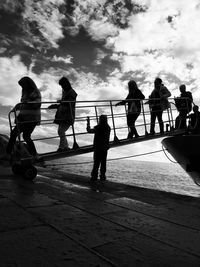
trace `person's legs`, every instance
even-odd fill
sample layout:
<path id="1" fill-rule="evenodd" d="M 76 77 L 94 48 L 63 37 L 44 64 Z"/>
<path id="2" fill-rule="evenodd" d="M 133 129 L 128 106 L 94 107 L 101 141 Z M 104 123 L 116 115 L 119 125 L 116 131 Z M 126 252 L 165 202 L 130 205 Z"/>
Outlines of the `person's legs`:
<path id="1" fill-rule="evenodd" d="M 101 150 L 101 160 L 100 175 L 100 179 L 102 180 L 106 180 L 106 176 L 105 173 L 106 175 L 106 170 L 107 156 L 107 150 L 103 150 L 102 152 Z"/>
<path id="2" fill-rule="evenodd" d="M 187 128 L 186 121 L 187 115 L 187 111 L 184 110 L 180 112 L 179 117 L 180 115 L 180 120 L 179 129 L 186 129 Z"/>
<path id="3" fill-rule="evenodd" d="M 100 165 L 101 157 L 100 158 L 101 154 L 100 156 L 99 151 L 94 150 L 93 161 L 94 159 L 93 168 L 91 174 L 91 180 L 97 180 L 98 176 L 98 170 Z"/>
<path id="4" fill-rule="evenodd" d="M 36 156 L 37 154 L 37 153 L 34 143 L 31 138 L 31 135 L 35 128 L 37 124 L 33 123 L 25 123 L 27 124 L 23 124 L 22 128 L 23 134 L 23 138 L 25 142 L 26 142 L 28 147 L 28 151 L 31 155 Z"/>
<path id="5" fill-rule="evenodd" d="M 133 134 L 134 135 L 136 136 L 134 137 L 138 137 L 139 136 L 135 126 L 135 123 L 139 115 L 139 113 L 135 113 L 133 116 L 133 118 L 131 130 Z"/>
<path id="6" fill-rule="evenodd" d="M 155 122 L 157 115 L 157 111 L 153 110 L 151 112 L 151 121 L 150 130 L 150 134 L 154 134 L 155 132 Z"/>
<path id="7" fill-rule="evenodd" d="M 134 134 L 136 138 L 137 137 L 139 136 L 136 129 L 135 125 L 135 121 L 136 121 L 139 115 L 139 113 L 134 113 L 136 114 L 128 114 L 127 117 L 127 124 L 129 128 L 128 139 L 132 139 L 133 137 Z"/>
<path id="8" fill-rule="evenodd" d="M 164 134 L 164 126 L 162 118 L 163 111 L 162 110 L 158 110 L 160 111 L 157 111 L 157 116 L 159 124 L 160 130 L 161 135 L 163 132 Z"/>
<path id="9" fill-rule="evenodd" d="M 132 114 L 127 114 L 127 122 L 128 130 L 128 134 L 127 138 L 130 139 L 134 138 L 133 137 L 133 133 L 131 132 L 132 120 Z"/>
<path id="10" fill-rule="evenodd" d="M 60 123 L 58 127 L 58 134 L 60 138 L 59 148 L 61 149 L 65 149 L 69 148 L 68 142 L 66 137 L 65 134 L 68 129 L 69 129 L 70 125 L 65 123 Z"/>
<path id="11" fill-rule="evenodd" d="M 21 129 L 15 126 L 12 130 L 10 136 L 9 142 L 8 142 L 6 150 L 7 154 L 11 154 L 12 150 L 13 151 L 16 140 L 16 139 L 18 135 L 21 131 Z"/>

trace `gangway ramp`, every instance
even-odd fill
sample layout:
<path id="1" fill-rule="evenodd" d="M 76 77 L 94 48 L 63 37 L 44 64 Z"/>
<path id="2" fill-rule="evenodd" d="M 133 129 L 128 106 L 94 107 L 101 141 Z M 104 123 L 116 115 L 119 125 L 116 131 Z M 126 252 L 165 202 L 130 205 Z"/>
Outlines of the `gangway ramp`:
<path id="1" fill-rule="evenodd" d="M 172 131 L 166 132 L 163 134 L 162 135 L 158 133 L 153 135 L 147 135 L 141 136 L 132 140 L 128 139 L 123 139 L 116 141 L 111 141 L 110 144 L 110 148 L 120 147 L 121 146 L 130 145 L 136 143 L 153 140 L 155 139 L 162 138 L 169 136 L 174 136 L 181 135 L 186 131 L 180 130 L 178 131 Z M 47 153 L 40 154 L 40 156 L 45 160 L 43 161 L 48 161 L 65 157 L 69 157 L 78 156 L 78 155 L 90 153 L 94 151 L 93 145 L 88 145 L 90 146 L 84 146 L 79 148 L 73 149 L 66 151 L 59 152 L 55 151 Z"/>
<path id="2" fill-rule="evenodd" d="M 98 124 L 99 116 L 103 114 L 107 115 L 108 121 L 111 128 L 110 144 L 110 148 L 118 147 L 160 138 L 172 135 L 181 134 L 181 132 L 174 131 L 175 127 L 175 118 L 177 117 L 178 113 L 176 108 L 174 99 L 169 99 L 171 104 L 169 108 L 163 111 L 163 121 L 165 130 L 163 134 L 159 134 L 159 126 L 157 121 L 155 125 L 155 130 L 156 134 L 152 135 L 148 134 L 150 130 L 150 125 L 151 113 L 149 105 L 144 104 L 148 103 L 148 99 L 141 100 L 141 112 L 135 124 L 139 137 L 131 139 L 132 140 L 126 138 L 128 134 L 127 117 L 127 103 L 123 106 L 116 106 L 116 103 L 122 100 L 110 100 L 88 101 L 76 101 L 76 111 L 75 122 L 66 133 L 66 136 L 70 144 L 73 149 L 64 152 L 50 151 L 46 153 L 39 151 L 39 155 L 46 161 L 79 155 L 91 152 L 93 151 L 93 135 L 86 132 L 86 122 L 88 117 L 90 118 L 91 128 Z M 58 125 L 54 124 L 55 110 L 48 109 L 48 107 L 59 103 L 54 101 L 50 102 L 41 102 L 41 114 L 42 112 L 41 124 L 35 128 L 32 138 L 37 148 L 37 143 L 39 142 L 38 148 L 42 143 L 47 145 L 54 144 L 58 149 L 59 137 L 57 133 Z M 13 162 L 13 165 L 19 164 L 23 171 L 24 176 L 24 169 L 32 168 L 34 175 L 30 175 L 29 179 L 35 178 L 37 171 L 34 167 L 36 161 L 30 155 L 24 154 L 22 150 L 18 152 L 17 160 Z M 18 111 L 15 107 L 9 114 L 10 131 L 17 125 L 18 129 L 21 123 L 29 123 L 31 122 L 20 122 L 16 119 Z M 24 141 L 23 141 L 20 132 L 18 136 L 19 150 L 20 150 Z M 74 103 L 70 101 L 64 101 L 61 103 L 69 106 L 73 115 L 71 105 Z M 24 103 L 20 103 L 15 106 L 18 107 Z M 36 102 L 29 102 L 30 105 Z M 13 168 L 13 172 L 15 172 L 15 168 Z M 16 169 L 18 170 L 19 165 Z M 134 101 L 130 99 L 129 101 Z"/>

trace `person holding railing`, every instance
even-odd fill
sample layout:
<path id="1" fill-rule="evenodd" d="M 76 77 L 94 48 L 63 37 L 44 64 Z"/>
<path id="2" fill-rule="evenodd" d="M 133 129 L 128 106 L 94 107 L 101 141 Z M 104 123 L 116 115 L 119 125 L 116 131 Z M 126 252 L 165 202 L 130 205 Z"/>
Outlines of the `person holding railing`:
<path id="1" fill-rule="evenodd" d="M 187 128 L 187 124 L 186 123 L 187 116 L 192 109 L 192 102 L 193 100 L 192 93 L 188 91 L 186 91 L 186 86 L 187 85 L 183 84 L 179 86 L 180 94 L 181 92 L 180 97 L 175 98 L 175 102 L 177 109 L 179 112 L 179 114 L 175 121 L 175 129 L 185 129 Z"/>
<path id="2" fill-rule="evenodd" d="M 19 113 L 16 118 L 15 123 L 16 121 L 16 125 L 11 131 L 10 138 L 7 147 L 6 152 L 10 155 L 14 148 L 17 136 L 21 133 L 23 133 L 23 138 L 24 140 L 27 144 L 28 151 L 32 156 L 37 157 L 37 152 L 34 143 L 31 138 L 31 135 L 34 130 L 36 126 L 40 124 L 41 117 L 41 113 L 40 109 L 41 105 L 41 95 L 35 83 L 31 78 L 27 77 L 22 77 L 18 82 L 18 83 L 22 88 L 22 92 L 21 103 L 16 105 L 14 109 L 13 110 L 14 112 L 18 110 L 19 110 Z M 38 102 L 36 103 L 28 103 L 30 102 Z"/>
<path id="3" fill-rule="evenodd" d="M 139 89 L 136 82 L 134 80 L 130 80 L 128 83 L 128 88 L 129 92 L 125 100 L 118 102 L 115 106 L 128 104 L 127 120 L 127 124 L 129 129 L 129 133 L 128 134 L 127 139 L 133 139 L 133 134 L 137 139 L 139 136 L 139 135 L 136 129 L 135 124 L 136 121 L 141 112 L 141 100 L 145 99 L 145 97 L 141 91 Z"/>
<path id="4" fill-rule="evenodd" d="M 106 115 L 101 115 L 99 118 L 99 123 L 93 128 L 90 127 L 90 120 L 88 116 L 87 122 L 87 126 L 86 128 L 88 133 L 94 133 L 94 139 L 93 143 L 94 149 L 94 157 L 93 155 L 94 161 L 93 168 L 91 173 L 91 177 L 90 181 L 96 181 L 98 177 L 98 170 L 100 165 L 100 180 L 104 181 L 105 179 L 106 181 L 106 170 L 107 154 L 109 147 L 109 141 L 111 128 L 108 124 Z"/>
<path id="5" fill-rule="evenodd" d="M 154 88 L 149 97 L 149 100 L 144 104 L 147 104 L 148 103 L 150 108 L 151 114 L 150 134 L 153 135 L 155 134 L 155 122 L 157 117 L 159 125 L 160 130 L 160 134 L 163 134 L 164 132 L 164 125 L 163 121 L 162 116 L 164 110 L 169 108 L 170 106 L 168 99 L 171 95 L 170 91 L 164 86 L 161 79 L 160 78 L 156 78 L 154 82 Z"/>
<path id="6" fill-rule="evenodd" d="M 59 84 L 62 88 L 62 95 L 61 99 L 57 101 L 60 104 L 54 104 L 49 106 L 48 108 L 50 109 L 57 108 L 54 121 L 55 124 L 58 124 L 58 134 L 60 138 L 59 148 L 58 148 L 57 152 L 62 152 L 70 150 L 67 139 L 65 135 L 66 131 L 68 130 L 70 126 L 74 124 L 75 118 L 75 103 L 77 95 L 75 91 L 72 87 L 69 81 L 66 77 L 62 77 L 59 81 Z M 70 102 L 65 102 L 68 101 Z"/>

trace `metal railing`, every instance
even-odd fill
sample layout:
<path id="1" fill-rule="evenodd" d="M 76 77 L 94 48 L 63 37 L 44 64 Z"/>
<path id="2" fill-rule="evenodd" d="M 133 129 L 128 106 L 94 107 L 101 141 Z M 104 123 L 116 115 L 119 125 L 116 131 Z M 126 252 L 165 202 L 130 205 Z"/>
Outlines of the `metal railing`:
<path id="1" fill-rule="evenodd" d="M 98 122 L 99 116 L 103 114 L 107 115 L 108 123 L 111 128 L 111 136 L 110 140 L 117 142 L 122 139 L 126 139 L 128 133 L 127 118 L 127 104 L 123 106 L 115 106 L 115 104 L 122 100 L 99 100 L 97 101 L 76 101 L 76 114 L 74 123 L 66 133 L 66 137 L 71 138 L 73 143 L 72 147 L 75 149 L 87 145 L 92 145 L 92 140 L 86 129 L 86 123 L 87 117 L 90 117 L 91 127 L 95 126 Z M 59 137 L 57 133 L 57 128 L 58 126 L 53 123 L 55 116 L 55 109 L 53 110 L 48 109 L 48 106 L 54 104 L 58 104 L 56 101 L 51 102 L 41 102 L 41 120 L 40 125 L 34 131 L 32 139 L 35 142 L 44 142 L 49 145 L 51 144 L 58 145 L 58 141 L 56 141 Z M 149 99 L 137 100 L 141 102 L 141 111 L 136 121 L 135 126 L 140 136 L 144 136 L 148 137 L 148 133 L 151 125 L 151 112 L 149 105 L 145 104 Z M 169 98 L 170 105 L 169 108 L 163 111 L 163 120 L 165 132 L 173 131 L 175 128 L 175 120 L 179 113 L 176 107 L 175 99 Z M 20 132 L 20 125 L 35 121 L 28 121 L 20 122 L 18 119 L 18 113 L 23 104 L 24 103 L 19 103 L 9 114 L 10 131 L 14 127 L 18 127 L 18 139 L 19 143 L 23 142 Z M 72 114 L 72 102 L 68 101 L 62 101 L 63 104 L 69 105 L 71 113 Z M 155 131 L 158 132 L 158 123 L 156 120 L 155 127 Z M 35 102 L 29 102 L 25 104 L 30 104 L 30 110 L 32 105 L 37 103 Z M 125 102 L 134 101 L 130 99 Z"/>

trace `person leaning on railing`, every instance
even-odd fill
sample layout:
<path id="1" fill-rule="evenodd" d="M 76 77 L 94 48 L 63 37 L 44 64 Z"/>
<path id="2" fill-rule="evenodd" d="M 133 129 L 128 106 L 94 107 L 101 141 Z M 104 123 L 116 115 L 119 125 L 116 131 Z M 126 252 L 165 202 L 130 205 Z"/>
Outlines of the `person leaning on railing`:
<path id="1" fill-rule="evenodd" d="M 41 95 L 36 85 L 32 79 L 28 77 L 22 77 L 18 82 L 18 84 L 22 87 L 22 91 L 21 104 L 16 105 L 13 111 L 19 110 L 19 114 L 17 116 L 16 121 L 15 121 L 17 125 L 12 129 L 6 151 L 9 155 L 13 151 L 17 136 L 21 133 L 23 133 L 23 138 L 24 140 L 27 144 L 28 151 L 31 155 L 36 157 L 37 156 L 37 152 L 34 143 L 31 138 L 31 135 L 34 130 L 36 126 L 40 124 L 41 117 L 41 113 L 40 109 L 41 105 Z M 30 102 L 39 102 L 37 103 L 28 103 Z"/>

